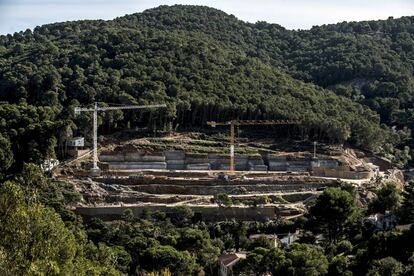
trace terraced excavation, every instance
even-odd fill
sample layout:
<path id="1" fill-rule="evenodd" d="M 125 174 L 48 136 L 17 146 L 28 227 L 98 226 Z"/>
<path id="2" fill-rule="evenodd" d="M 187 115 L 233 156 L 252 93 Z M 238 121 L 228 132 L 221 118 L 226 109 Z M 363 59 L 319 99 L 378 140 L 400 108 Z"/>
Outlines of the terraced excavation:
<path id="1" fill-rule="evenodd" d="M 105 144 L 99 151 L 100 176 L 90 177 L 90 162 L 87 156 L 59 169 L 58 176 L 72 183 L 84 198 L 76 208 L 77 212 L 88 218 L 97 216 L 106 219 L 120 218 L 125 209 L 132 209 L 135 215 L 139 216 L 144 210 L 172 212 L 179 206 L 185 205 L 193 209 L 198 215 L 198 219 L 209 220 L 235 219 L 250 220 L 270 220 L 279 217 L 290 218 L 302 215 L 306 210 L 306 205 L 312 202 L 316 195 L 328 187 L 336 187 L 348 182 L 359 186 L 381 179 L 388 168 L 377 158 L 367 156 L 349 149 L 321 145 L 317 151 L 312 147 L 296 146 L 303 150 L 291 151 L 277 149 L 270 139 L 257 142 L 253 142 L 246 139 L 239 141 L 234 158 L 235 174 L 229 173 L 230 161 L 227 138 L 209 136 L 201 138 L 201 134 L 176 134 L 160 138 L 127 139 L 117 144 L 113 143 L 113 137 L 108 138 Z"/>

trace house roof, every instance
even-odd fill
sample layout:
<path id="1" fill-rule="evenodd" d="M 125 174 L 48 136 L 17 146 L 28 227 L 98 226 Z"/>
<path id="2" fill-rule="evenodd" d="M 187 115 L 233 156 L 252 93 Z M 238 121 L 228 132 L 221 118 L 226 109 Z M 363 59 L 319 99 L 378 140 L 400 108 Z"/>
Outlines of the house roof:
<path id="1" fill-rule="evenodd" d="M 227 267 L 230 267 L 236 264 L 239 260 L 244 259 L 246 259 L 246 254 L 242 253 L 233 253 L 229 254 L 222 254 L 218 259 L 220 263 Z"/>
<path id="2" fill-rule="evenodd" d="M 411 224 L 399 225 L 396 226 L 396 230 L 397 229 L 403 232 L 406 231 L 408 231 L 412 228 L 413 224 L 412 222 Z"/>
<path id="3" fill-rule="evenodd" d="M 249 236 L 249 239 L 257 239 L 261 237 L 265 237 L 269 239 L 276 239 L 277 237 L 277 235 L 273 234 L 253 234 Z"/>

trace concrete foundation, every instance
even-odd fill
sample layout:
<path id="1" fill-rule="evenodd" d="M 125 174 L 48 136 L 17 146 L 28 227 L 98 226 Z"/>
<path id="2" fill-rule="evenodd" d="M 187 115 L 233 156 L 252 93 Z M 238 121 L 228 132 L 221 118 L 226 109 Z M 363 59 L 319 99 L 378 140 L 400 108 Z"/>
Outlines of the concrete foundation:
<path id="1" fill-rule="evenodd" d="M 110 170 L 127 170 L 146 169 L 167 169 L 167 165 L 166 162 L 109 162 L 108 166 Z"/>
<path id="2" fill-rule="evenodd" d="M 106 167 L 110 170 L 131 170 L 142 169 L 155 170 L 159 169 L 180 170 L 230 170 L 230 159 L 228 154 L 208 153 L 187 153 L 177 150 L 175 151 L 168 151 L 149 154 L 146 152 L 105 152 L 100 155 L 100 161 L 107 163 Z M 356 179 L 366 178 L 371 176 L 371 171 L 351 171 L 349 166 L 341 166 L 339 160 L 326 158 L 314 159 L 309 156 L 300 157 L 291 155 L 285 155 L 267 154 L 263 156 L 257 155 L 236 155 L 235 160 L 235 169 L 238 171 L 277 171 L 300 172 L 312 172 L 318 176 L 341 178 Z"/>
<path id="3" fill-rule="evenodd" d="M 186 167 L 187 170 L 210 170 L 210 164 L 208 163 L 200 163 L 198 164 L 187 164 Z"/>
<path id="4" fill-rule="evenodd" d="M 334 169 L 322 167 L 317 167 L 313 168 L 313 174 L 317 176 L 348 179 L 365 179 L 370 178 L 374 176 L 374 172 L 370 171 L 352 171 L 347 168 L 347 169 L 339 167 Z"/>

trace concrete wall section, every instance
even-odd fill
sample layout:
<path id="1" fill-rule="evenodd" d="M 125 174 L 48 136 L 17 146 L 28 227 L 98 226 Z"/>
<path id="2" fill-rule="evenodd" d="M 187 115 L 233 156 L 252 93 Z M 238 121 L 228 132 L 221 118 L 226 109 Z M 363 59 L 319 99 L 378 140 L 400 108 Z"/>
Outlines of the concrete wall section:
<path id="1" fill-rule="evenodd" d="M 124 157 L 125 161 L 129 162 L 130 161 L 143 161 L 143 155 L 139 152 L 126 152 L 124 155 Z"/>
<path id="2" fill-rule="evenodd" d="M 153 153 L 147 153 L 138 151 L 132 152 L 103 152 L 100 156 L 100 162 L 107 162 L 109 170 L 116 170 L 151 169 L 155 170 L 159 169 L 182 170 L 230 170 L 230 159 L 228 154 L 208 153 L 188 153 L 178 150 Z M 312 159 L 309 157 L 302 157 L 268 154 L 263 156 L 257 155 L 235 155 L 235 169 L 239 171 L 249 170 L 250 171 L 279 171 L 302 172 L 313 171 L 315 175 L 321 176 L 350 179 L 359 179 L 371 177 L 371 172 L 364 169 L 359 171 L 351 168 L 345 165 L 341 165 L 338 160 L 326 158 L 318 159 Z"/>
<path id="3" fill-rule="evenodd" d="M 108 163 L 108 168 L 111 170 L 126 170 L 145 169 L 164 169 L 168 168 L 166 162 L 112 162 Z"/>
<path id="4" fill-rule="evenodd" d="M 331 159 L 319 159 L 311 161 L 311 168 L 318 167 L 335 168 L 339 166 L 339 162 L 337 160 Z"/>
<path id="5" fill-rule="evenodd" d="M 99 159 L 102 162 L 121 162 L 125 161 L 124 154 L 100 154 Z"/>
<path id="6" fill-rule="evenodd" d="M 209 159 L 207 158 L 197 158 L 187 157 L 186 160 L 185 160 L 187 164 L 196 164 L 209 163 Z"/>
<path id="7" fill-rule="evenodd" d="M 166 159 L 167 169 L 176 170 L 184 170 L 186 168 L 186 164 L 184 159 Z"/>
<path id="8" fill-rule="evenodd" d="M 166 160 L 164 155 L 143 155 L 142 158 L 143 161 L 148 162 L 165 162 L 165 160 Z"/>
<path id="9" fill-rule="evenodd" d="M 371 171 L 353 171 L 342 169 L 344 170 L 339 170 L 338 168 L 334 169 L 327 168 L 321 167 L 315 167 L 313 170 L 314 175 L 326 177 L 338 178 L 349 179 L 365 179 L 370 178 L 375 174 Z"/>
<path id="10" fill-rule="evenodd" d="M 288 165 L 286 161 L 286 160 L 277 161 L 272 159 L 273 160 L 268 161 L 269 169 L 271 171 L 287 171 Z"/>
<path id="11" fill-rule="evenodd" d="M 256 164 L 258 165 L 252 164 L 249 162 L 249 170 L 252 171 L 267 171 L 268 169 L 269 168 L 265 165 L 264 165 Z"/>
<path id="12" fill-rule="evenodd" d="M 312 168 L 311 167 L 310 161 L 306 160 L 293 160 L 295 161 L 291 161 L 287 162 L 287 170 L 290 171 L 308 171 Z"/>
<path id="13" fill-rule="evenodd" d="M 185 158 L 185 152 L 183 151 L 165 151 L 164 153 L 166 160 L 184 160 Z"/>
<path id="14" fill-rule="evenodd" d="M 264 161 L 263 159 L 249 158 L 248 163 L 252 165 L 264 165 Z"/>
<path id="15" fill-rule="evenodd" d="M 208 163 L 199 163 L 197 164 L 187 164 L 186 167 L 187 170 L 210 170 L 210 164 Z"/>

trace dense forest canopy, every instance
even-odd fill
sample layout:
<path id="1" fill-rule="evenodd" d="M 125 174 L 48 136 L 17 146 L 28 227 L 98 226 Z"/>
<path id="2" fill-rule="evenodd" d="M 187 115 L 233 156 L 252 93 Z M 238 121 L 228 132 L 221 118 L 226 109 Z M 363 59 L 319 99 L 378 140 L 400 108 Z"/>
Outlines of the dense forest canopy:
<path id="1" fill-rule="evenodd" d="M 208 7 L 178 6 L 163 6 L 109 21 L 93 20 L 60 23 L 45 25 L 10 35 L 0 36 L 0 143 L 5 145 L 0 151 L 0 171 L 19 170 L 23 161 L 38 162 L 47 157 L 53 157 L 66 138 L 74 132 L 90 129 L 88 113 L 75 119 L 73 112 L 73 106 L 90 104 L 96 101 L 112 104 L 129 104 L 166 103 L 169 108 L 157 113 L 116 112 L 105 114 L 101 123 L 117 128 L 157 124 L 166 130 L 193 127 L 206 127 L 206 120 L 251 119 L 299 119 L 303 124 L 286 133 L 306 138 L 338 143 L 348 142 L 367 149 L 396 156 L 410 152 L 410 131 L 414 126 L 413 92 L 414 30 L 411 17 L 381 21 L 355 22 L 316 27 L 306 31 L 289 31 L 278 25 L 261 22 L 254 24 L 243 22 L 232 16 Z"/>
<path id="2" fill-rule="evenodd" d="M 177 205 L 171 213 L 144 211 L 139 218 L 128 208 L 120 219 L 109 223 L 96 218 L 85 222 L 67 207 L 81 202 L 81 195 L 72 183 L 46 178 L 39 165 L 44 159 L 57 156 L 69 136 L 91 132 L 91 114 L 74 115 L 74 107 L 99 101 L 101 105 L 166 103 L 168 108 L 155 112 L 112 112 L 99 115 L 100 132 L 138 126 L 161 127 L 167 130 L 206 127 L 206 120 L 251 119 L 294 119 L 303 121 L 301 125 L 277 134 L 336 143 L 348 143 L 386 155 L 402 166 L 410 159 L 411 131 L 414 127 L 413 84 L 414 32 L 413 17 L 375 21 L 345 23 L 315 27 L 310 30 L 289 31 L 278 25 L 261 22 L 250 24 L 212 8 L 194 6 L 161 7 L 107 21 L 98 20 L 57 23 L 0 37 L 0 275 L 215 275 L 218 270 L 218 256 L 224 252 L 247 252 L 246 258 L 233 267 L 234 275 L 414 275 L 414 181 L 407 183 L 402 191 L 391 181 L 370 196 L 372 200 L 363 204 L 360 191 L 346 184 L 324 190 L 320 196 L 308 202 L 310 211 L 304 216 L 291 220 L 276 219 L 264 222 L 223 221 L 215 222 L 200 221 L 189 207 Z M 300 239 L 286 247 L 275 247 L 273 238 L 249 239 L 251 235 L 300 233 Z M 383 225 L 381 230 L 367 220 L 368 216 L 377 217 L 378 213 L 394 216 L 400 227 L 389 229 Z M 213 197 L 222 209 L 237 202 L 226 194 L 218 194 Z M 252 199 L 252 208 L 269 200 L 267 195 Z"/>

